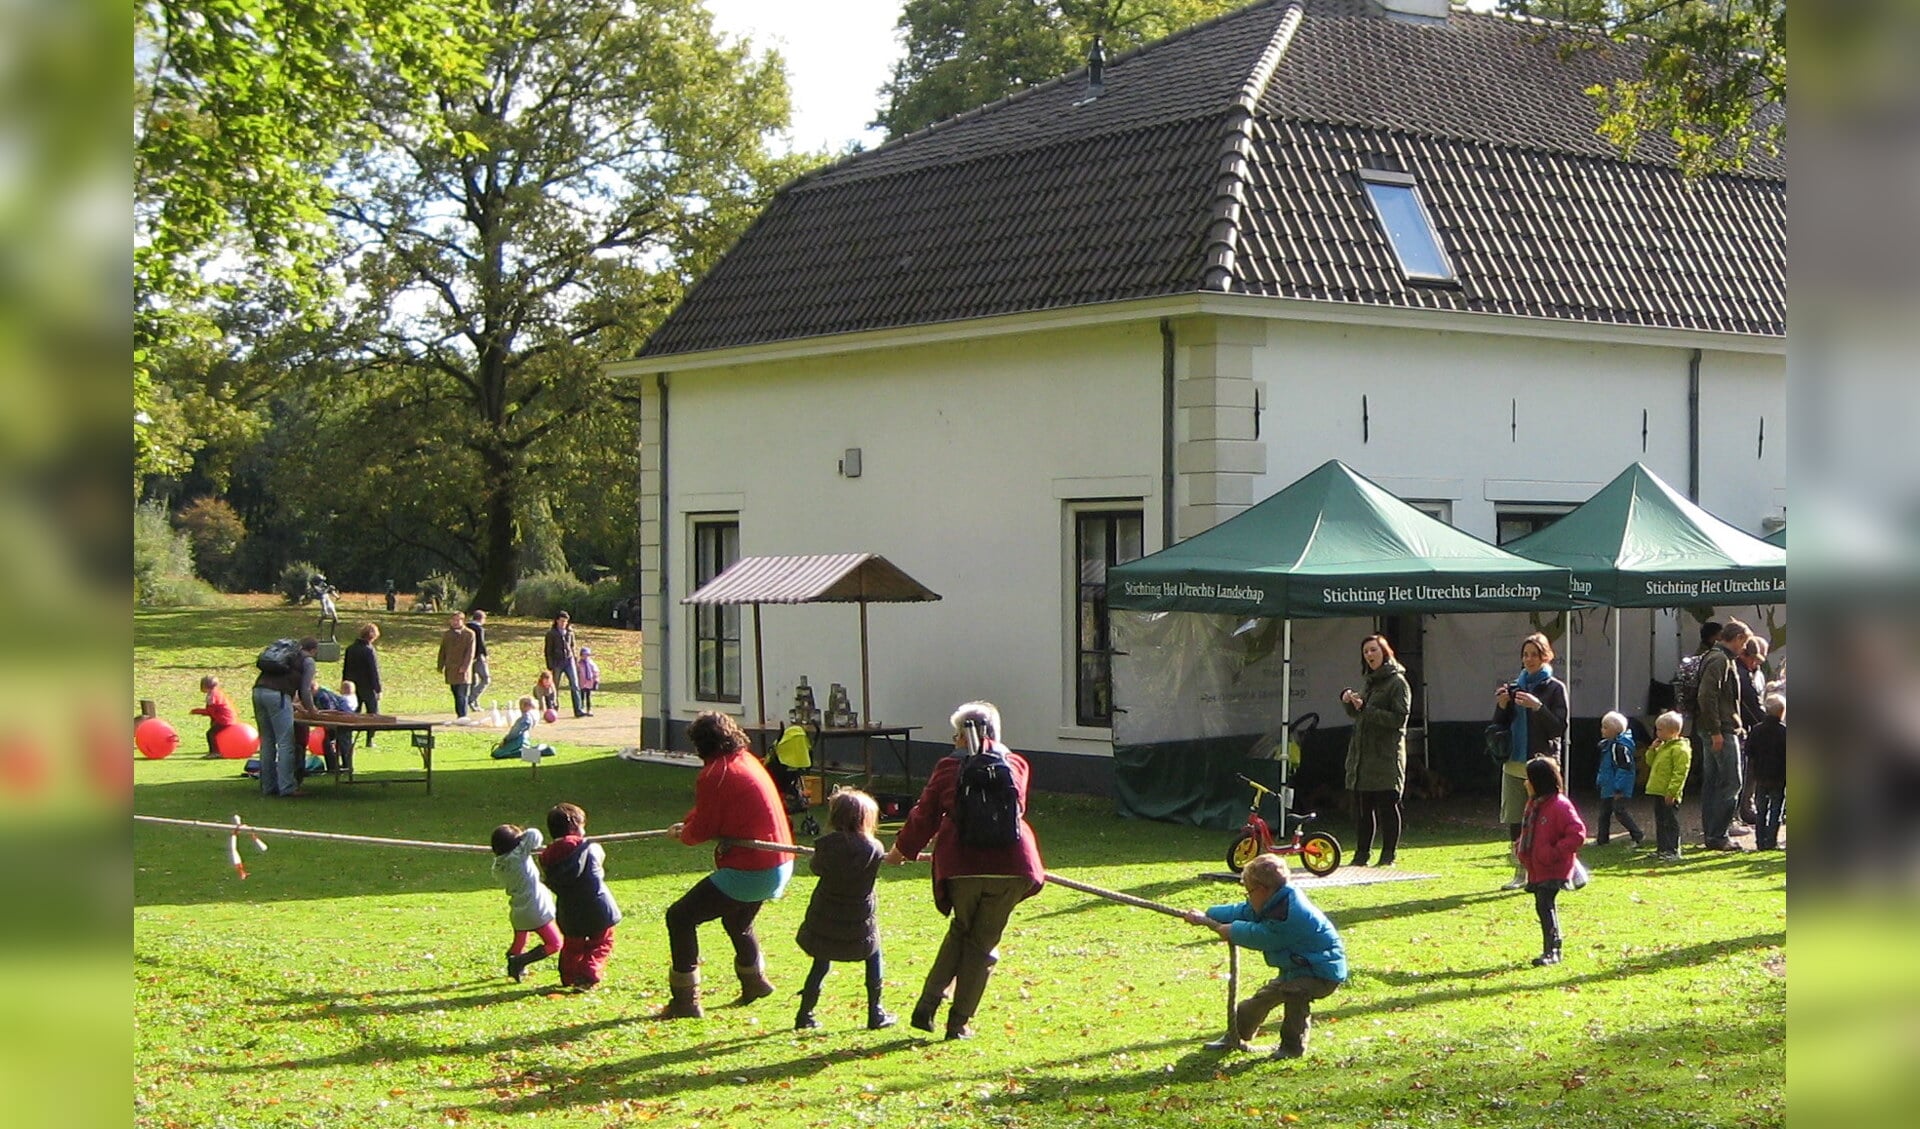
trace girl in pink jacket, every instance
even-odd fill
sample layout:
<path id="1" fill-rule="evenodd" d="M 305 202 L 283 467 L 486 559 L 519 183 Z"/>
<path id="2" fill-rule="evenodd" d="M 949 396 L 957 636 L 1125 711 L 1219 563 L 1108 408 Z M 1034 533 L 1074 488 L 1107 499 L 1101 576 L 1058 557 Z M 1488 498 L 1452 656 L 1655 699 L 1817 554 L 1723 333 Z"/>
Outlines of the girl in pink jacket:
<path id="1" fill-rule="evenodd" d="M 1586 828 L 1577 810 L 1564 793 L 1559 766 L 1549 757 L 1536 757 L 1527 762 L 1525 786 L 1529 799 L 1523 814 L 1521 833 L 1514 848 L 1517 861 L 1526 871 L 1526 889 L 1533 893 L 1542 935 L 1542 953 L 1531 961 L 1534 966 L 1556 965 L 1561 960 L 1562 940 L 1555 903 L 1559 892 L 1569 887 L 1579 848 L 1585 842 Z"/>

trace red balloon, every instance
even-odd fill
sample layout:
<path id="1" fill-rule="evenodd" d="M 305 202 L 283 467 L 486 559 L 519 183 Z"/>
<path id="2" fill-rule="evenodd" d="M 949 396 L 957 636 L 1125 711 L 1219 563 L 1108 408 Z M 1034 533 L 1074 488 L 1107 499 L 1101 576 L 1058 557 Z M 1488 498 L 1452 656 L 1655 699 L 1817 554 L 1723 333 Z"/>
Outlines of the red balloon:
<path id="1" fill-rule="evenodd" d="M 136 747 L 146 759 L 163 759 L 170 755 L 179 747 L 180 736 L 172 724 L 159 717 L 149 717 L 142 720 L 136 725 L 134 734 Z"/>
<path id="2" fill-rule="evenodd" d="M 224 759 L 245 759 L 255 754 L 259 749 L 260 737 L 254 726 L 243 723 L 237 723 L 219 731 L 215 738 L 216 749 Z"/>
<path id="3" fill-rule="evenodd" d="M 324 756 L 325 732 L 324 726 L 309 727 L 306 745 L 308 751 L 314 755 L 319 756 Z"/>
<path id="4" fill-rule="evenodd" d="M 547 708 L 542 715 L 542 720 L 546 723 L 551 724 L 557 722 L 559 716 L 556 709 Z"/>

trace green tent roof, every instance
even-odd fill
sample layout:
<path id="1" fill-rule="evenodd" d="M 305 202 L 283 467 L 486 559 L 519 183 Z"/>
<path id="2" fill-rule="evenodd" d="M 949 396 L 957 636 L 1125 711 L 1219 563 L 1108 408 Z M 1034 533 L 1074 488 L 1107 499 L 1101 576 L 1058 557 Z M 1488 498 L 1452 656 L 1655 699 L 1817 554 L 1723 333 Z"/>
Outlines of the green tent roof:
<path id="1" fill-rule="evenodd" d="M 1786 551 L 1744 533 L 1684 498 L 1642 464 L 1635 463 L 1582 505 L 1541 530 L 1506 546 L 1518 555 L 1572 569 L 1577 598 L 1614 607 L 1669 607 L 1699 604 L 1772 604 L 1786 601 Z"/>
<path id="2" fill-rule="evenodd" d="M 1107 599 L 1112 608 L 1158 611 L 1191 611 L 1296 618 L 1360 616 L 1406 612 L 1480 612 L 1560 609 L 1570 605 L 1568 570 L 1517 557 L 1418 511 L 1339 461 L 1333 459 L 1253 507 L 1214 528 L 1154 554 L 1108 570 Z"/>
<path id="3" fill-rule="evenodd" d="M 1763 539 L 1768 543 L 1779 547 L 1785 550 L 1787 538 L 1786 526 L 1782 527 Z"/>

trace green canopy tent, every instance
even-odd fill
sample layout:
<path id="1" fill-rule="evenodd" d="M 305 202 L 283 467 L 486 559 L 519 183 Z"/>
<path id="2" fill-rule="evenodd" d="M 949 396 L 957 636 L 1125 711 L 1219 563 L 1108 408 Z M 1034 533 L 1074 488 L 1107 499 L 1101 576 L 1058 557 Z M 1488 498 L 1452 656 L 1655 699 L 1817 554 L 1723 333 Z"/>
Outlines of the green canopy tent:
<path id="1" fill-rule="evenodd" d="M 1768 543 L 1784 549 L 1786 548 L 1787 532 L 1786 527 L 1783 526 L 1762 540 Z"/>
<path id="2" fill-rule="evenodd" d="M 1292 620 L 1410 613 L 1561 611 L 1572 606 L 1568 569 L 1519 558 L 1417 510 L 1339 461 L 1333 459 L 1253 507 L 1218 526 L 1147 557 L 1107 570 L 1107 605 L 1137 625 L 1168 612 L 1280 620 L 1280 709 L 1283 727 L 1291 722 Z M 1246 796 L 1233 774 L 1247 753 L 1247 742 L 1212 740 L 1201 753 L 1192 742 L 1127 739 L 1138 703 L 1116 703 L 1114 757 L 1120 812 L 1215 827 L 1233 821 Z"/>
<path id="3" fill-rule="evenodd" d="M 1518 556 L 1571 569 L 1575 597 L 1584 602 L 1615 608 L 1667 608 L 1702 605 L 1777 604 L 1786 602 L 1786 551 L 1739 530 L 1685 498 L 1645 466 L 1636 462 L 1578 507 L 1541 530 L 1505 546 Z M 1613 648 L 1613 702 L 1619 702 L 1619 645 Z"/>

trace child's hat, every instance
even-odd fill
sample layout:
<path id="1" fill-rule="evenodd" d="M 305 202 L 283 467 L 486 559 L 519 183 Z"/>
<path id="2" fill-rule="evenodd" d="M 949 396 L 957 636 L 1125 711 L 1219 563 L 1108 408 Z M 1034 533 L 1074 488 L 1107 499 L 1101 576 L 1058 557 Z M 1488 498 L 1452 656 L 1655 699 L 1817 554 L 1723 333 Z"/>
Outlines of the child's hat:
<path id="1" fill-rule="evenodd" d="M 579 653 L 584 656 L 590 656 L 592 652 L 590 647 L 583 646 L 579 649 Z"/>

